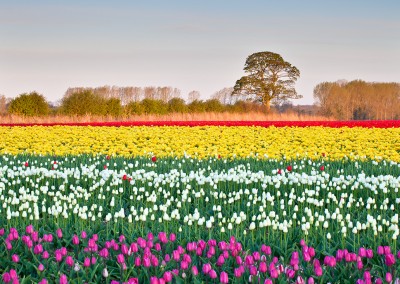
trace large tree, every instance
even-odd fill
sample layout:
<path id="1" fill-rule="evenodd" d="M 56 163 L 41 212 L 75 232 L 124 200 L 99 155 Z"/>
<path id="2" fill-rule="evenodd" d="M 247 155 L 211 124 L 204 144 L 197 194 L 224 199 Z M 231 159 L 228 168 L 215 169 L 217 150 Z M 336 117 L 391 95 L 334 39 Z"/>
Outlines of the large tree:
<path id="1" fill-rule="evenodd" d="M 300 71 L 294 66 L 287 62 L 278 54 L 270 52 L 259 52 L 248 56 L 245 64 L 244 71 L 248 74 L 236 81 L 232 95 L 244 95 L 254 97 L 265 105 L 269 109 L 272 100 L 279 101 L 284 101 L 288 99 L 297 99 L 303 97 L 297 94 L 294 85 L 300 75 Z"/>

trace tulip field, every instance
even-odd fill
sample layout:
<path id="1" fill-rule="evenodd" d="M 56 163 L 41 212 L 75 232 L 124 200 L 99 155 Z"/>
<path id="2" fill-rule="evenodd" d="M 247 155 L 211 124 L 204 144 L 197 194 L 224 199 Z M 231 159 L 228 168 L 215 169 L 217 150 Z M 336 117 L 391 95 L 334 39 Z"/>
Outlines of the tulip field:
<path id="1" fill-rule="evenodd" d="M 304 283 L 400 283 L 400 232 L 399 225 L 400 203 L 400 126 L 397 122 L 341 123 L 328 122 L 324 125 L 308 123 L 254 124 L 244 125 L 231 124 L 169 125 L 61 125 L 0 126 L 0 283 Z"/>

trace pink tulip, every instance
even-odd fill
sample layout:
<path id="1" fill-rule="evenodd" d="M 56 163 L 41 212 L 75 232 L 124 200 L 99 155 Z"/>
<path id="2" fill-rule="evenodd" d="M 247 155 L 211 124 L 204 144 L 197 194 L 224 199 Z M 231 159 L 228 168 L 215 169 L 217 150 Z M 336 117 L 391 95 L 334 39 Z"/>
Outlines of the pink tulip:
<path id="1" fill-rule="evenodd" d="M 320 267 L 322 266 L 317 266 L 319 267 L 314 268 L 314 272 L 316 276 L 322 276 L 323 272 L 322 268 Z"/>
<path id="2" fill-rule="evenodd" d="M 34 254 L 41 254 L 43 251 L 43 246 L 40 244 L 39 244 L 35 246 L 34 249 Z"/>
<path id="3" fill-rule="evenodd" d="M 392 280 L 392 274 L 389 272 L 387 272 L 385 276 L 385 278 L 386 282 L 390 283 Z"/>
<path id="4" fill-rule="evenodd" d="M 391 253 L 391 249 L 390 246 L 385 246 L 382 248 L 384 248 L 384 252 L 385 256 L 386 254 L 390 254 Z"/>
<path id="5" fill-rule="evenodd" d="M 3 236 L 5 234 L 5 230 L 6 229 L 2 228 L 0 230 L 0 236 Z"/>
<path id="6" fill-rule="evenodd" d="M 314 284 L 315 282 L 313 277 L 309 277 L 311 278 L 308 278 L 307 283 L 308 284 Z"/>
<path id="7" fill-rule="evenodd" d="M 130 246 L 130 248 L 132 252 L 133 253 L 137 253 L 138 251 L 138 247 L 137 243 L 132 243 Z"/>
<path id="8" fill-rule="evenodd" d="M 245 257 L 245 262 L 247 266 L 249 266 L 253 264 L 254 264 L 254 260 L 252 256 L 250 255 L 249 255 Z"/>
<path id="9" fill-rule="evenodd" d="M 161 243 L 165 244 L 169 242 L 168 241 L 167 234 L 164 232 L 160 232 L 158 235 L 158 239 Z"/>
<path id="10" fill-rule="evenodd" d="M 151 266 L 152 265 L 153 267 L 157 267 L 159 265 L 159 261 L 157 257 L 153 255 L 150 257 Z"/>
<path id="11" fill-rule="evenodd" d="M 38 266 L 38 270 L 41 272 L 45 270 L 43 269 L 45 269 L 43 264 L 40 263 Z"/>
<path id="12" fill-rule="evenodd" d="M 384 254 L 384 250 L 383 246 L 378 246 L 378 247 L 377 251 L 378 255 L 383 255 Z"/>
<path id="13" fill-rule="evenodd" d="M 60 228 L 56 230 L 57 237 L 60 239 L 63 237 L 63 234 L 61 229 Z"/>
<path id="14" fill-rule="evenodd" d="M 125 255 L 129 254 L 128 253 L 129 248 L 128 247 L 126 244 L 122 244 L 121 247 L 121 252 Z"/>
<path id="15" fill-rule="evenodd" d="M 234 271 L 234 277 L 239 278 L 242 276 L 242 273 L 240 269 L 239 268 L 235 268 Z"/>
<path id="16" fill-rule="evenodd" d="M 220 283 L 227 283 L 229 282 L 229 278 L 227 273 L 224 271 L 222 273 L 221 271 L 220 278 Z"/>
<path id="17" fill-rule="evenodd" d="M 59 279 L 59 284 L 67 284 L 68 283 L 67 276 L 64 274 L 62 274 Z"/>
<path id="18" fill-rule="evenodd" d="M 72 267 L 74 265 L 74 261 L 72 257 L 73 256 L 67 256 L 65 261 L 68 266 Z"/>
<path id="19" fill-rule="evenodd" d="M 250 265 L 252 266 L 249 266 L 249 271 L 250 275 L 254 275 L 253 276 L 257 275 L 257 271 L 258 272 L 256 267 L 254 265 Z"/>
<path id="20" fill-rule="evenodd" d="M 267 271 L 267 264 L 264 262 L 260 262 L 259 267 L 259 271 L 262 273 L 266 273 Z"/>
<path id="21" fill-rule="evenodd" d="M 162 248 L 161 247 L 160 243 L 156 243 L 154 247 L 156 251 L 161 251 Z"/>
<path id="22" fill-rule="evenodd" d="M 172 273 L 170 271 L 166 271 L 163 276 L 164 281 L 167 283 L 172 281 L 173 277 Z"/>
<path id="23" fill-rule="evenodd" d="M 108 258 L 109 254 L 109 252 L 107 248 L 102 248 L 104 249 L 100 250 L 99 255 L 100 257 L 104 258 Z"/>
<path id="24" fill-rule="evenodd" d="M 217 278 L 217 274 L 215 270 L 211 270 L 209 273 L 210 278 L 214 279 Z"/>
<path id="25" fill-rule="evenodd" d="M 11 282 L 12 279 L 11 278 L 10 274 L 7 272 L 3 274 L 2 278 L 4 283 L 8 283 Z"/>
<path id="26" fill-rule="evenodd" d="M 47 278 L 46 280 L 45 278 L 43 279 L 39 282 L 37 283 L 40 284 L 48 284 Z"/>
<path id="27" fill-rule="evenodd" d="M 135 263 L 134 261 L 135 265 L 136 266 L 138 267 L 141 266 L 141 259 L 139 256 L 135 258 Z"/>
<path id="28" fill-rule="evenodd" d="M 270 279 L 266 279 L 264 282 L 264 284 L 273 284 L 273 281 Z"/>
<path id="29" fill-rule="evenodd" d="M 203 274 L 208 274 L 211 270 L 212 269 L 211 264 L 207 263 L 205 264 L 203 264 L 202 270 Z"/>
<path id="30" fill-rule="evenodd" d="M 290 279 L 294 278 L 296 272 L 294 270 L 290 269 L 288 269 L 286 273 L 286 276 Z"/>
<path id="31" fill-rule="evenodd" d="M 14 263 L 18 263 L 19 261 L 20 260 L 18 255 L 17 254 L 13 254 L 12 256 L 12 260 Z"/>
<path id="32" fill-rule="evenodd" d="M 391 265 L 395 264 L 396 261 L 394 255 L 390 253 L 389 253 L 385 255 L 385 264 L 388 266 L 393 266 Z"/>
<path id="33" fill-rule="evenodd" d="M 197 266 L 192 266 L 191 270 L 193 275 L 195 276 L 198 275 L 198 270 Z"/>
<path id="34" fill-rule="evenodd" d="M 62 254 L 60 250 L 56 250 L 55 253 L 55 258 L 57 262 L 61 262 L 63 256 L 62 255 Z"/>
<path id="35" fill-rule="evenodd" d="M 270 274 L 271 278 L 275 279 L 278 278 L 279 274 L 279 272 L 275 269 L 274 269 L 270 271 Z"/>
<path id="36" fill-rule="evenodd" d="M 366 279 L 371 279 L 371 273 L 368 271 L 364 271 L 363 278 Z"/>
<path id="37" fill-rule="evenodd" d="M 28 225 L 26 228 L 26 234 L 32 234 L 34 231 L 33 225 Z"/>
<path id="38" fill-rule="evenodd" d="M 376 284 L 382 284 L 383 282 L 381 278 L 377 278 L 375 281 Z"/>
<path id="39" fill-rule="evenodd" d="M 83 266 L 85 267 L 89 267 L 91 263 L 91 259 L 88 257 L 87 256 L 84 260 Z"/>
<path id="40" fill-rule="evenodd" d="M 86 239 L 87 237 L 87 233 L 84 231 L 81 232 L 81 237 L 82 239 Z"/>
<path id="41" fill-rule="evenodd" d="M 159 282 L 158 278 L 153 276 L 153 277 L 150 278 L 150 284 L 159 284 Z"/>
<path id="42" fill-rule="evenodd" d="M 79 243 L 79 238 L 75 233 L 72 239 L 72 243 L 75 245 L 78 245 Z"/>
<path id="43" fill-rule="evenodd" d="M 119 254 L 118 256 L 117 254 L 117 262 L 120 264 L 124 263 L 125 261 L 124 255 L 123 254 Z"/>
<path id="44" fill-rule="evenodd" d="M 217 261 L 216 265 L 218 266 L 222 266 L 224 264 L 225 260 L 224 256 L 223 255 L 222 253 L 218 258 Z"/>
<path id="45" fill-rule="evenodd" d="M 48 259 L 49 257 L 49 253 L 46 251 L 45 250 L 42 254 L 42 258 L 44 259 Z"/>
<path id="46" fill-rule="evenodd" d="M 305 284 L 305 283 L 304 279 L 300 276 L 299 275 L 296 279 L 296 280 L 295 284 Z"/>
<path id="47" fill-rule="evenodd" d="M 364 266 L 363 267 L 363 262 L 361 261 L 357 261 L 357 268 L 358 270 L 362 270 Z"/>

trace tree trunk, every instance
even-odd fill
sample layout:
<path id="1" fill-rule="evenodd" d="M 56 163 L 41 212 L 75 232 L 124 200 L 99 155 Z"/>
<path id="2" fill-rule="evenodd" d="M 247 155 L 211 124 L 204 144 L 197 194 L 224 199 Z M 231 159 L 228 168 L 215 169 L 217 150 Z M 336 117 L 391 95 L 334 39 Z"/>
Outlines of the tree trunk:
<path id="1" fill-rule="evenodd" d="M 264 100 L 264 102 L 263 103 L 269 113 L 270 111 L 270 100 Z"/>

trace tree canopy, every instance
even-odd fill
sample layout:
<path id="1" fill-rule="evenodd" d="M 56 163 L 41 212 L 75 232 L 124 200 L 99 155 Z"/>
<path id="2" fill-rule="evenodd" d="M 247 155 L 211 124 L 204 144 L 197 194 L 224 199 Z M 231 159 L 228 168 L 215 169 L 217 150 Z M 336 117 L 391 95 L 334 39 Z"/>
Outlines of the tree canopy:
<path id="1" fill-rule="evenodd" d="M 297 99 L 303 97 L 297 94 L 294 85 L 300 75 L 300 71 L 294 66 L 287 62 L 278 54 L 270 52 L 259 52 L 251 55 L 246 59 L 244 70 L 247 75 L 242 77 L 236 81 L 232 95 L 244 95 L 253 97 L 264 104 L 269 110 L 271 101 L 285 101 L 288 99 Z"/>
<path id="2" fill-rule="evenodd" d="M 36 92 L 32 92 L 28 94 L 22 94 L 17 97 L 10 102 L 8 110 L 9 114 L 14 114 L 26 116 L 41 116 L 48 115 L 50 111 L 49 105 L 43 95 L 41 95 Z"/>

